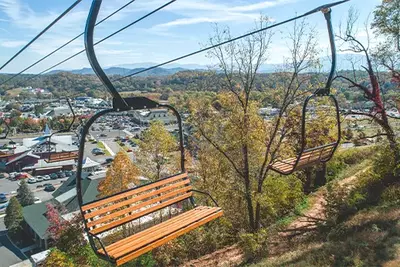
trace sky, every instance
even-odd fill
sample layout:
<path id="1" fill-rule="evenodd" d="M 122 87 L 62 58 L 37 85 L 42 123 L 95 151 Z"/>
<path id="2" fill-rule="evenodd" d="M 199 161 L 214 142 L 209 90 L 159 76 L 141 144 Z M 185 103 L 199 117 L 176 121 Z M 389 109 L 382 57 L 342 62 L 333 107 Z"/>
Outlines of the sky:
<path id="1" fill-rule="evenodd" d="M 204 47 L 212 34 L 216 23 L 229 27 L 233 36 L 243 34 L 254 28 L 256 19 L 261 15 L 268 16 L 271 22 L 278 22 L 308 11 L 322 4 L 336 2 L 331 0 L 215 0 L 178 0 L 166 8 L 96 46 L 96 51 L 101 65 L 105 67 L 148 62 L 159 63 Z M 76 0 L 0 0 L 0 66 L 5 62 Z M 90 0 L 83 0 L 74 9 L 0 72 L 1 73 L 15 73 L 28 66 L 84 31 L 85 22 L 91 2 Z M 99 40 L 167 2 L 169 0 L 137 0 L 125 9 L 97 27 L 95 31 L 95 40 Z M 367 35 L 363 26 L 367 19 L 372 20 L 372 11 L 383 0 L 353 0 L 333 9 L 332 17 L 336 33 L 340 24 L 345 21 L 349 8 L 354 7 L 359 13 L 359 28 L 358 37 L 365 41 Z M 279 65 L 289 53 L 285 36 L 292 29 L 293 23 L 275 28 L 267 63 Z M 80 38 L 31 69 L 26 73 L 38 73 L 84 48 L 83 38 Z M 318 34 L 318 46 L 322 56 L 327 55 L 328 45 L 325 20 L 320 12 L 306 18 L 310 27 L 314 27 Z M 129 1 L 127 0 L 103 0 L 98 20 L 106 16 Z M 57 67 L 56 69 L 78 69 L 90 66 L 84 52 L 79 56 Z M 178 62 L 182 64 L 194 64 L 207 65 L 212 64 L 212 60 L 204 53 Z M 372 45 L 380 39 L 372 38 Z"/>

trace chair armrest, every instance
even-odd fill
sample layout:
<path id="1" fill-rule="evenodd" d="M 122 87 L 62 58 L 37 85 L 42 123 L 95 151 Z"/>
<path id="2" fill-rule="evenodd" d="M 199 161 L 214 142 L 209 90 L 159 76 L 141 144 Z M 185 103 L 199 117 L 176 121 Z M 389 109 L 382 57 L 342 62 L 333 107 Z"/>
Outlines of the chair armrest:
<path id="1" fill-rule="evenodd" d="M 202 191 L 193 189 L 191 191 L 205 195 L 207 195 L 214 203 L 218 208 L 219 206 L 216 200 L 207 192 Z"/>
<path id="2" fill-rule="evenodd" d="M 106 256 L 109 260 L 110 262 L 111 260 L 111 259 L 108 254 L 103 243 L 100 238 L 96 235 L 91 233 L 89 231 L 86 233 L 92 237 L 93 237 L 97 240 L 98 240 L 100 244 L 102 249 L 104 252 Z M 96 253 L 97 253 L 97 249 L 95 246 L 94 249 L 96 249 Z"/>

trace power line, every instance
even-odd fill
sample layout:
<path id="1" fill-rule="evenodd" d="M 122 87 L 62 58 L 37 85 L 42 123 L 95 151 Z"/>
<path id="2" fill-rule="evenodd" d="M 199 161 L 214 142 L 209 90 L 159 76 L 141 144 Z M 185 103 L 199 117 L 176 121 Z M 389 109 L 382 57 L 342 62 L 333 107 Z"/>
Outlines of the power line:
<path id="1" fill-rule="evenodd" d="M 75 2 L 67 9 L 52 22 L 43 30 L 30 41 L 5 63 L 0 67 L 0 71 L 1 70 L 17 57 L 20 54 L 26 49 L 42 35 L 48 30 L 62 18 L 72 10 L 75 6 L 79 4 L 82 0 L 78 0 Z"/>
<path id="2" fill-rule="evenodd" d="M 124 30 L 135 24 L 148 17 L 166 7 L 176 1 L 177 0 L 172 0 L 154 10 L 138 19 L 129 24 L 125 26 L 113 33 L 95 43 L 94 46 L 101 43 L 106 40 Z M 52 69 L 56 67 L 85 52 L 85 49 L 82 50 L 63 60 L 52 66 L 37 74 L 32 77 L 29 78 L 25 81 L 28 81 L 35 78 Z"/>
<path id="3" fill-rule="evenodd" d="M 264 27 L 259 29 L 225 41 L 205 48 L 195 51 L 173 59 L 164 62 L 147 68 L 113 80 L 111 81 L 114 82 L 122 80 L 126 78 L 131 77 L 150 70 L 157 68 L 176 61 L 198 54 L 212 49 L 221 46 L 238 40 L 269 29 L 288 23 L 293 21 L 310 15 L 325 9 L 350 1 L 351 0 L 345 0 L 321 6 L 303 14 L 272 25 Z"/>
<path id="4" fill-rule="evenodd" d="M 9 81 L 19 76 L 26 71 L 30 69 L 36 65 L 52 55 L 60 50 L 69 44 L 76 40 L 84 34 L 84 32 L 81 33 L 64 44 L 48 54 L 32 64 L 24 69 L 18 73 L 14 75 L 2 83 L 1 82 L 0 86 L 5 84 Z M 100 24 L 116 14 L 137 0 L 132 0 L 130 1 L 118 9 L 101 20 L 97 23 L 96 22 L 96 26 Z"/>

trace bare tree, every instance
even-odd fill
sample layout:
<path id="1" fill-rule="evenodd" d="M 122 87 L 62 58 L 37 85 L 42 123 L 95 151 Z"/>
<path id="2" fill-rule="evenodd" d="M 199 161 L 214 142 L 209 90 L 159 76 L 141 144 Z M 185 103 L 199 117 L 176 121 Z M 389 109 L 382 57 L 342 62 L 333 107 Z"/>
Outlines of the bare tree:
<path id="1" fill-rule="evenodd" d="M 381 86 L 379 82 L 379 76 L 371 56 L 370 39 L 367 26 L 365 28 L 367 35 L 367 39 L 366 43 L 361 42 L 357 37 L 356 23 L 358 18 L 358 14 L 354 9 L 350 9 L 345 27 L 340 29 L 340 33 L 336 36 L 347 46 L 346 50 L 358 54 L 364 55 L 366 59 L 366 65 L 360 66 L 368 73 L 369 85 L 366 85 L 357 79 L 356 75 L 354 73 L 353 77 L 348 77 L 343 75 L 339 75 L 336 77 L 348 81 L 349 88 L 353 88 L 362 92 L 366 100 L 372 102 L 374 106 L 369 112 L 357 111 L 349 111 L 348 114 L 366 116 L 381 127 L 383 131 L 381 135 L 385 135 L 393 152 L 395 162 L 399 164 L 400 158 L 400 153 L 397 143 L 395 133 L 390 123 L 386 108 L 386 104 L 381 94 Z"/>
<path id="2" fill-rule="evenodd" d="M 269 173 L 269 166 L 277 157 L 284 139 L 291 130 L 290 124 L 292 121 L 285 118 L 292 108 L 292 104 L 299 95 L 304 93 L 303 89 L 310 79 L 308 75 L 300 76 L 300 73 L 308 69 L 315 63 L 316 53 L 316 43 L 315 31 L 308 31 L 308 24 L 304 21 L 294 23 L 293 31 L 289 35 L 290 44 L 288 44 L 291 56 L 288 60 L 289 69 L 274 76 L 274 80 L 277 85 L 276 91 L 281 97 L 279 115 L 271 121 L 265 122 L 257 113 L 257 108 L 260 101 L 252 98 L 255 90 L 255 82 L 261 65 L 266 62 L 273 33 L 262 31 L 243 40 L 231 43 L 223 47 L 218 47 L 211 51 L 209 56 L 218 60 L 218 69 L 224 74 L 223 85 L 225 92 L 222 98 L 226 101 L 216 101 L 211 104 L 211 108 L 204 107 L 197 107 L 193 121 L 200 134 L 231 166 L 235 171 L 239 183 L 243 185 L 243 193 L 247 208 L 249 227 L 252 232 L 258 231 L 261 223 L 261 201 L 259 197 L 263 192 L 263 184 Z M 221 29 L 217 27 L 215 31 L 215 36 L 210 39 L 211 45 L 230 39 L 230 32 L 228 28 Z M 264 27 L 269 20 L 263 17 L 258 21 L 257 28 Z"/>

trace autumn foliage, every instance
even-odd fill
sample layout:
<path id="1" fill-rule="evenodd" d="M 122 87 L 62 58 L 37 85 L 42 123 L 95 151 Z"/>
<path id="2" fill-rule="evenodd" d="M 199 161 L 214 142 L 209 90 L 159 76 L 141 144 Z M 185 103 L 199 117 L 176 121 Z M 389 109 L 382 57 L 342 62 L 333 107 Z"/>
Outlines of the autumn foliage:
<path id="1" fill-rule="evenodd" d="M 138 177 L 140 173 L 139 169 L 132 163 L 128 156 L 126 152 L 120 150 L 116 155 L 113 162 L 107 171 L 106 178 L 99 183 L 98 188 L 99 193 L 98 197 L 103 197 L 111 195 L 120 192 L 138 184 Z"/>

